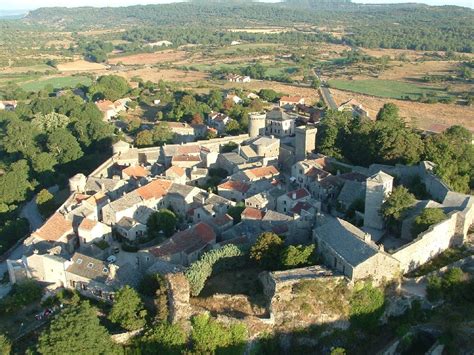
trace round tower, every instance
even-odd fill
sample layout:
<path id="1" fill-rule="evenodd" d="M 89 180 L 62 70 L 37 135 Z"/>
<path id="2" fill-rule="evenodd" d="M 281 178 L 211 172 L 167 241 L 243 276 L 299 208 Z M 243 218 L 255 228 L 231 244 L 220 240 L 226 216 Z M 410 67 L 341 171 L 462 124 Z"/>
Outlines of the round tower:
<path id="1" fill-rule="evenodd" d="M 125 153 L 130 150 L 130 144 L 120 140 L 112 146 L 113 155 Z"/>
<path id="2" fill-rule="evenodd" d="M 70 192 L 83 193 L 85 192 L 86 182 L 86 176 L 80 173 L 75 175 L 69 179 L 69 184 Z"/>
<path id="3" fill-rule="evenodd" d="M 255 137 L 266 134 L 265 133 L 266 119 L 266 113 L 262 113 L 254 112 L 253 113 L 249 113 L 249 122 L 248 126 L 249 136 L 251 137 Z"/>

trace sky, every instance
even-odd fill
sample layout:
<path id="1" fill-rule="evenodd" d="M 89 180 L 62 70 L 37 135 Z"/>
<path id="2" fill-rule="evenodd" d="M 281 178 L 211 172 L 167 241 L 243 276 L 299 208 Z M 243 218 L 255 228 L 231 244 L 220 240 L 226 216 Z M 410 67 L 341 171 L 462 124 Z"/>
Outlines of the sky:
<path id="1" fill-rule="evenodd" d="M 103 7 L 108 6 L 125 6 L 139 4 L 150 4 L 175 2 L 172 0 L 95 0 L 77 0 L 73 1 L 69 0 L 0 0 L 0 10 L 34 9 L 39 7 L 62 6 L 74 7 L 81 6 L 99 6 Z M 431 5 L 456 5 L 474 8 L 474 0 L 353 0 L 353 2 L 360 3 L 392 3 L 415 2 L 423 3 Z"/>

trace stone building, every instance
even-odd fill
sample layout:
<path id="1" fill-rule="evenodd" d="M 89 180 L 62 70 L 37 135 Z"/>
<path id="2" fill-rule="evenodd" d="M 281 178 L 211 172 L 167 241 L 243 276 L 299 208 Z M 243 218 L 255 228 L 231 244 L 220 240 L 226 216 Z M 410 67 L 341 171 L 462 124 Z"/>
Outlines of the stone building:
<path id="1" fill-rule="evenodd" d="M 306 159 L 307 155 L 315 150 L 316 146 L 316 140 L 317 128 L 312 125 L 306 125 L 308 126 L 303 126 L 295 128 L 295 158 L 297 162 Z"/>
<path id="2" fill-rule="evenodd" d="M 318 246 L 318 251 L 323 258 L 325 263 L 332 268 L 340 272 L 352 281 L 354 281 L 370 278 L 376 283 L 386 280 L 390 280 L 398 276 L 400 268 L 399 261 L 384 251 L 382 246 L 380 247 L 371 241 L 370 235 L 349 223 L 341 219 L 328 216 L 324 216 L 318 219 L 318 225 L 314 230 L 313 237 Z"/>
<path id="3" fill-rule="evenodd" d="M 254 112 L 253 113 L 249 113 L 249 122 L 248 126 L 249 136 L 252 138 L 264 135 L 265 134 L 266 120 L 266 113 L 262 113 Z"/>
<path id="4" fill-rule="evenodd" d="M 380 210 L 386 199 L 392 191 L 394 178 L 382 171 L 380 171 L 366 179 L 366 185 L 365 213 L 364 218 L 364 227 L 377 229 L 378 230 L 382 230 L 384 226 L 384 222 Z"/>

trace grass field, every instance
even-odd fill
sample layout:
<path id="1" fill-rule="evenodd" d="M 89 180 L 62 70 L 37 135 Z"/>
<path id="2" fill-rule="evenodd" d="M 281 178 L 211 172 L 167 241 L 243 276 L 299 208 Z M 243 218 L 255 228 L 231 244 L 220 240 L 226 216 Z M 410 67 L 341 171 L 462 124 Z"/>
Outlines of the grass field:
<path id="1" fill-rule="evenodd" d="M 367 80 L 330 80 L 329 82 L 330 86 L 337 89 L 350 91 L 363 94 L 374 96 L 387 98 L 402 99 L 408 96 L 412 99 L 416 99 L 424 94 L 429 95 L 433 95 L 446 96 L 445 92 L 442 89 L 418 85 L 400 81 L 386 80 L 369 79 Z"/>
<path id="2" fill-rule="evenodd" d="M 36 81 L 21 83 L 20 87 L 26 91 L 38 91 L 42 89 L 48 85 L 52 85 L 54 89 L 59 89 L 67 87 L 75 87 L 79 84 L 84 85 L 89 85 L 92 83 L 91 79 L 85 76 L 72 76 L 68 77 L 55 77 Z"/>

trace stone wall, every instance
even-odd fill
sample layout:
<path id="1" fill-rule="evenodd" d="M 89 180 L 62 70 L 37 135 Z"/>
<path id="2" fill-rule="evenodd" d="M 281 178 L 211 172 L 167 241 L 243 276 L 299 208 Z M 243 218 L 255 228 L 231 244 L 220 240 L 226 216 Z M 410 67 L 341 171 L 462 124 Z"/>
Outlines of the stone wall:
<path id="1" fill-rule="evenodd" d="M 172 324 L 183 320 L 188 320 L 191 314 L 190 299 L 190 289 L 189 284 L 186 278 L 183 273 L 178 273 L 174 274 L 168 274 L 164 276 L 166 281 L 168 292 L 169 320 Z"/>
<path id="2" fill-rule="evenodd" d="M 421 234 L 412 242 L 403 246 L 394 252 L 392 256 L 400 262 L 400 270 L 404 273 L 414 270 L 419 266 L 427 262 L 445 250 L 453 245 L 456 234 L 456 228 L 457 220 L 459 216 L 459 212 L 453 212 L 448 215 L 448 219 L 430 227 L 426 232 Z"/>
<path id="3" fill-rule="evenodd" d="M 422 180 L 425 185 L 427 190 L 434 200 L 439 201 L 437 202 L 442 202 L 450 190 L 449 191 L 449 187 L 436 176 L 429 172 L 425 172 L 422 176 Z"/>

